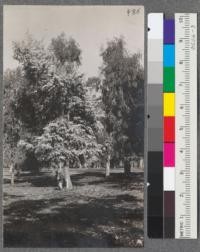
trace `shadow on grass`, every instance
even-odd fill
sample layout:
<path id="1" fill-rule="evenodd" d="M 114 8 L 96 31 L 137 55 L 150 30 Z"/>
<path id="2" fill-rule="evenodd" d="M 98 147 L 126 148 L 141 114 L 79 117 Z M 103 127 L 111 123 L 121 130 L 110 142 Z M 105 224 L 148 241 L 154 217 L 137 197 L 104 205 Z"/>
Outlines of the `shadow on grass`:
<path id="1" fill-rule="evenodd" d="M 132 173 L 128 176 L 127 176 L 123 173 L 114 173 L 107 177 L 101 180 L 88 182 L 89 185 L 97 185 L 103 183 L 104 183 L 105 186 L 108 186 L 112 188 L 119 188 L 122 190 L 136 190 L 143 189 L 144 175 L 143 171 L 139 173 Z"/>
<path id="2" fill-rule="evenodd" d="M 120 193 L 116 195 L 96 197 L 91 195 L 74 195 L 73 191 L 64 193 L 62 197 L 57 198 L 33 200 L 25 200 L 19 199 L 19 201 L 12 202 L 4 208 L 4 241 L 4 247 L 128 247 L 133 246 L 131 242 L 135 239 L 143 237 L 143 214 L 142 199 L 132 195 L 130 190 L 126 193 Z M 105 178 L 101 172 L 97 173 L 87 172 L 86 173 L 72 175 L 73 184 L 80 188 L 84 185 L 101 185 L 106 188 L 108 185 L 114 188 L 126 184 L 126 188 L 131 185 L 143 182 L 143 173 L 139 174 L 133 174 L 128 178 L 121 174 L 111 174 L 110 178 Z M 35 186 L 52 186 L 52 177 L 46 176 L 41 176 L 35 177 L 31 176 L 27 176 L 18 182 L 28 181 Z M 111 189 L 107 188 L 108 192 Z"/>
<path id="3" fill-rule="evenodd" d="M 123 244 L 123 241 L 116 241 L 114 235 L 113 230 L 120 234 L 121 232 L 121 228 L 125 228 L 125 235 L 133 237 L 143 237 L 143 230 L 134 226 L 133 221 L 143 221 L 143 208 L 137 207 L 132 209 L 123 207 L 124 202 L 136 201 L 135 197 L 128 195 L 121 195 L 117 197 L 101 199 L 94 199 L 89 202 L 81 204 L 77 203 L 68 204 L 63 206 L 61 199 L 52 199 L 47 201 L 41 200 L 26 200 L 12 203 L 11 205 L 4 210 L 4 215 L 8 217 L 4 226 L 4 246 L 7 247 L 87 247 L 109 247 L 128 246 L 128 244 Z M 134 203 L 132 205 L 134 208 Z"/>
<path id="4" fill-rule="evenodd" d="M 22 183 L 29 183 L 33 186 L 38 187 L 52 187 L 57 185 L 56 181 L 55 176 L 51 176 L 47 174 L 42 174 L 42 173 L 35 175 L 31 173 L 29 174 L 24 174 L 22 173 L 21 175 L 15 178 L 15 185 L 20 185 Z M 10 184 L 10 179 L 9 182 Z"/>
<path id="5" fill-rule="evenodd" d="M 90 185 L 94 185 L 103 184 L 108 185 L 110 184 L 113 188 L 118 187 L 122 189 L 124 188 L 126 189 L 130 184 L 131 183 L 142 183 L 144 180 L 143 175 L 144 177 L 143 172 L 137 173 L 132 173 L 128 176 L 127 176 L 123 173 L 111 173 L 110 177 L 105 177 L 105 176 L 104 172 L 100 171 L 98 172 L 86 172 L 78 174 L 71 175 L 71 178 L 74 186 L 83 186 L 86 184 Z M 25 183 L 29 183 L 34 186 L 37 187 L 48 187 L 57 186 L 57 184 L 55 176 L 52 176 L 48 174 L 42 173 L 35 175 L 31 174 L 33 173 L 27 174 L 28 173 L 24 174 L 23 174 L 15 179 L 15 184 Z M 5 183 L 10 183 L 10 180 L 6 180 Z"/>
<path id="6" fill-rule="evenodd" d="M 5 193 L 3 194 L 4 200 L 9 198 L 10 199 L 16 199 L 23 198 L 23 196 L 21 195 L 17 195 Z"/>
<path id="7" fill-rule="evenodd" d="M 85 173 L 73 175 L 71 176 L 74 185 L 82 186 L 86 183 L 89 185 L 97 185 L 101 184 L 108 185 L 110 184 L 113 188 L 117 187 L 121 188 L 125 187 L 130 186 L 130 183 L 134 183 L 138 185 L 139 183 L 143 183 L 144 179 L 144 173 L 142 172 L 133 172 L 128 176 L 127 176 L 123 173 L 110 173 L 112 174 L 108 177 L 105 177 L 105 174 L 102 172 L 94 172 L 96 173 L 91 172 L 87 172 Z"/>
<path id="8" fill-rule="evenodd" d="M 3 178 L 3 183 L 6 184 L 10 184 L 11 183 L 11 179 L 5 178 Z"/>

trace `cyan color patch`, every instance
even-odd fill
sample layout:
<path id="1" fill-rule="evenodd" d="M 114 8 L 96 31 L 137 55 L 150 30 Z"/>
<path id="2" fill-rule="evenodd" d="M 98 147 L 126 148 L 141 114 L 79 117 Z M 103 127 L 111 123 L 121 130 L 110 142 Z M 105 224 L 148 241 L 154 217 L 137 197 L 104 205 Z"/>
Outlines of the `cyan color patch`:
<path id="1" fill-rule="evenodd" d="M 165 44 L 164 47 L 164 67 L 174 67 L 175 65 L 175 45 L 167 44 Z"/>

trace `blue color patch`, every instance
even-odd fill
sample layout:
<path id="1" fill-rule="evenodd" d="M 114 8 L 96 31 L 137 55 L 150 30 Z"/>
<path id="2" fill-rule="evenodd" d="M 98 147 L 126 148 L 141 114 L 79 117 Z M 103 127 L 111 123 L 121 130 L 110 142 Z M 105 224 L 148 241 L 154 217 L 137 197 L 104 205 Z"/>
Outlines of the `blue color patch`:
<path id="1" fill-rule="evenodd" d="M 164 67 L 174 67 L 175 65 L 175 45 L 165 44 L 164 47 Z"/>

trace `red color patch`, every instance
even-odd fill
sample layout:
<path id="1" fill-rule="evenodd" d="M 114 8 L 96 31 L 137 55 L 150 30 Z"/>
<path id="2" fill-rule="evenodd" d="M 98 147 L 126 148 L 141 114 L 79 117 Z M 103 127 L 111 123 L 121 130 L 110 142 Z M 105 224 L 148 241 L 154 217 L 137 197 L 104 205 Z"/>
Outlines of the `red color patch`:
<path id="1" fill-rule="evenodd" d="M 164 142 L 175 142 L 175 117 L 164 117 Z"/>

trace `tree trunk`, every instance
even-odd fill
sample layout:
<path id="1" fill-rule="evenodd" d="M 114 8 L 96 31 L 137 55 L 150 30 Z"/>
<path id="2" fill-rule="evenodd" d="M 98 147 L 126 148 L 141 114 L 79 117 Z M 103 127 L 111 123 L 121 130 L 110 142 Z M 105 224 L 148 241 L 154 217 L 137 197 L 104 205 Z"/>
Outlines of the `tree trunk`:
<path id="1" fill-rule="evenodd" d="M 69 112 L 68 110 L 67 117 L 68 122 L 70 118 Z M 64 112 L 63 113 L 64 115 Z"/>
<path id="2" fill-rule="evenodd" d="M 110 176 L 110 154 L 108 154 L 106 162 L 106 177 L 109 176 Z"/>
<path id="3" fill-rule="evenodd" d="M 139 168 L 142 169 L 144 169 L 144 159 L 142 158 L 140 158 L 139 164 Z"/>
<path id="4" fill-rule="evenodd" d="M 82 165 L 79 159 L 78 161 L 78 165 L 77 163 L 78 167 L 76 168 L 81 169 L 82 167 Z"/>
<path id="5" fill-rule="evenodd" d="M 124 165 L 124 171 L 125 175 L 128 175 L 126 176 L 130 175 L 131 169 L 130 161 L 129 160 L 125 160 Z"/>
<path id="6" fill-rule="evenodd" d="M 64 174 L 66 185 L 66 189 L 72 189 L 73 188 L 70 175 L 69 172 L 69 161 L 67 161 L 65 166 L 64 167 Z"/>
<path id="7" fill-rule="evenodd" d="M 10 166 L 11 182 L 11 185 L 14 185 L 14 166 L 12 163 Z"/>

